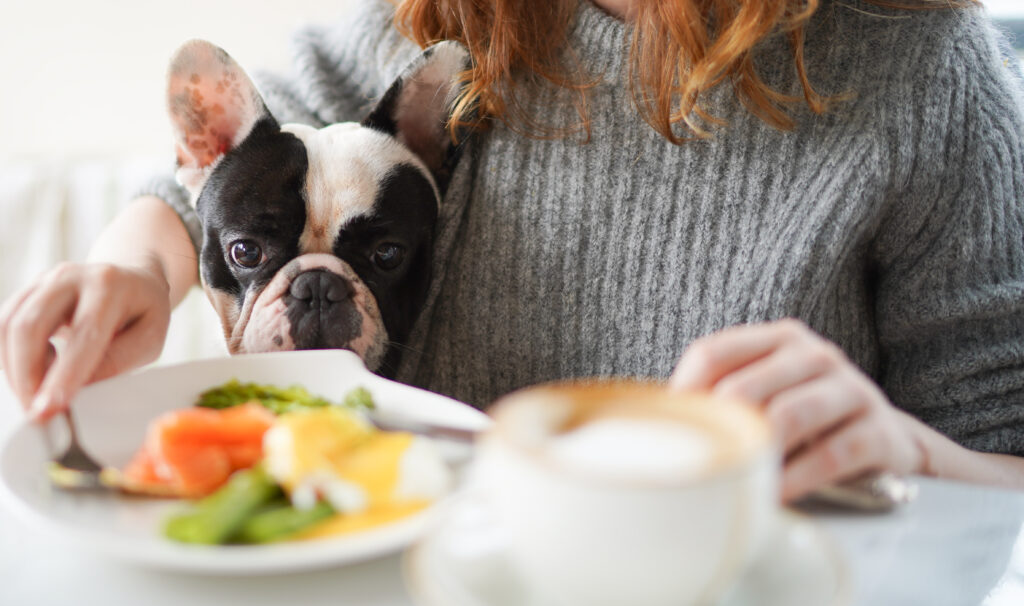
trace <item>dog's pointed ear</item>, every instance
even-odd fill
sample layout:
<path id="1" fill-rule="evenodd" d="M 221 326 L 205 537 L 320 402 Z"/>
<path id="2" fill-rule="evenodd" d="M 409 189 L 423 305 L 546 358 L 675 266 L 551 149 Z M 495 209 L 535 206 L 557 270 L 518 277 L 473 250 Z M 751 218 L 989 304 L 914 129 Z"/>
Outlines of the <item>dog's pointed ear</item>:
<path id="1" fill-rule="evenodd" d="M 178 167 L 177 180 L 196 196 L 213 167 L 223 155 L 240 144 L 260 120 L 268 120 L 276 125 L 255 86 L 241 67 L 222 49 L 204 40 L 192 40 L 181 46 L 172 58 L 168 73 L 167 104 L 174 133 Z"/>
<path id="2" fill-rule="evenodd" d="M 363 120 L 362 125 L 394 136 L 414 153 L 427 165 L 442 192 L 446 187 L 454 157 L 453 142 L 447 128 L 453 105 L 459 91 L 458 75 L 470 67 L 469 55 L 463 46 L 455 42 L 447 41 L 429 47 L 408 66 L 390 87 L 369 115 Z"/>

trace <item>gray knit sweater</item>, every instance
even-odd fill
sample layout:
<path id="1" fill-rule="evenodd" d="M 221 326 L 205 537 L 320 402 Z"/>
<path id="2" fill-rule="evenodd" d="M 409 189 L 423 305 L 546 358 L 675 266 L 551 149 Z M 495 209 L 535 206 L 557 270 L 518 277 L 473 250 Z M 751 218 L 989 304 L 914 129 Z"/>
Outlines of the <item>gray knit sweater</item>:
<path id="1" fill-rule="evenodd" d="M 684 348 L 696 338 L 734 324 L 797 317 L 837 344 L 884 388 L 894 403 L 971 448 L 1024 455 L 1024 114 L 1019 80 L 1000 52 L 999 38 L 981 11 L 892 12 L 855 0 L 824 2 L 808 31 L 806 55 L 811 82 L 823 93 L 852 93 L 824 117 L 799 109 L 795 131 L 779 132 L 749 114 L 724 85 L 708 96 L 707 109 L 729 122 L 710 139 L 672 146 L 639 118 L 625 85 L 629 27 L 583 1 L 570 30 L 568 45 L 599 83 L 588 96 L 593 139 L 530 140 L 499 125 L 474 140 L 457 168 L 440 216 L 434 285 L 397 377 L 480 406 L 517 387 L 562 377 L 617 374 L 667 377 Z M 418 50 L 390 27 L 390 6 L 372 0 L 342 24 L 302 31 L 295 41 L 296 70 L 291 76 L 258 78 L 272 112 L 283 122 L 327 123 L 357 119 Z M 523 101 L 531 113 L 558 127 L 577 121 L 570 92 L 523 81 Z M 774 38 L 758 49 L 761 75 L 777 88 L 800 94 L 786 42 Z M 164 185 L 153 190 L 178 206 L 194 231 L 195 219 L 183 206 L 181 192 Z"/>

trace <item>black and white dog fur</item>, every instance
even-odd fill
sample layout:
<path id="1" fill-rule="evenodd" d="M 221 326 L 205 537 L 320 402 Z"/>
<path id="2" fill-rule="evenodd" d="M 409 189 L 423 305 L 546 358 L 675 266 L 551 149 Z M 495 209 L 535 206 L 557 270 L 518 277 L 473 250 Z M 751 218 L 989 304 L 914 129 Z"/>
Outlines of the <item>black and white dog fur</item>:
<path id="1" fill-rule="evenodd" d="M 467 53 L 457 44 L 443 43 L 428 49 L 406 69 L 362 123 L 337 123 L 319 129 L 299 124 L 278 124 L 248 76 L 227 53 L 206 41 L 188 42 L 176 52 L 169 71 L 168 106 L 176 141 L 178 181 L 188 189 L 202 223 L 203 241 L 199 263 L 203 286 L 221 320 L 230 353 L 332 348 L 348 348 L 361 356 L 370 370 L 386 370 L 422 306 L 429 283 L 435 225 L 444 188 L 457 154 L 446 129 L 458 73 L 468 67 Z"/>

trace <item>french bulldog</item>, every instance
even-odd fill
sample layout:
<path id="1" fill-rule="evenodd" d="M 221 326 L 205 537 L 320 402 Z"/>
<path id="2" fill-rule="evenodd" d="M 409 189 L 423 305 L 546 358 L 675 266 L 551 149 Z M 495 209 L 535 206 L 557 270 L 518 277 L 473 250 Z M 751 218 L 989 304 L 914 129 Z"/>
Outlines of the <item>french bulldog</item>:
<path id="1" fill-rule="evenodd" d="M 371 370 L 387 370 L 424 302 L 430 278 L 434 232 L 443 192 L 459 152 L 445 128 L 457 89 L 456 75 L 468 67 L 468 55 L 458 43 L 441 43 L 425 50 L 397 79 L 361 123 L 335 123 L 320 129 L 300 124 L 278 124 L 251 79 L 227 53 L 207 41 L 193 40 L 183 45 L 172 58 L 168 78 L 168 108 L 175 139 L 178 182 L 188 190 L 202 224 L 203 238 L 199 261 L 202 286 L 220 318 L 230 353 L 337 348 L 354 350 Z"/>

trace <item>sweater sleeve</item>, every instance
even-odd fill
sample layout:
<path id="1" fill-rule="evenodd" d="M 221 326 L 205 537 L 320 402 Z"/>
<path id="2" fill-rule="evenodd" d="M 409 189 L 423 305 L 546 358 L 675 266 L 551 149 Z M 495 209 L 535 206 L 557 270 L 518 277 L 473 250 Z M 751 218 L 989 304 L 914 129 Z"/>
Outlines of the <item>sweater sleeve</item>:
<path id="1" fill-rule="evenodd" d="M 392 25 L 393 7 L 382 0 L 371 0 L 360 3 L 340 21 L 327 26 L 309 26 L 298 31 L 292 39 L 292 69 L 287 75 L 254 70 L 251 75 L 271 113 L 280 124 L 299 123 L 320 127 L 336 122 L 357 121 L 369 112 L 374 101 L 381 96 L 400 70 L 417 52 L 415 45 L 402 37 Z M 181 218 L 198 253 L 202 244 L 202 230 L 198 216 L 190 201 L 189 193 L 169 174 L 153 178 L 137 195 L 154 195 L 166 201 Z"/>
<path id="2" fill-rule="evenodd" d="M 904 99 L 912 126 L 894 129 L 893 161 L 897 187 L 877 245 L 876 323 L 882 355 L 881 384 L 896 404 L 967 447 L 982 451 L 1024 455 L 1024 111 L 1020 74 L 999 50 L 999 36 L 979 11 L 944 18 L 945 29 L 923 51 L 933 60 L 920 62 L 932 70 L 905 84 Z"/>

